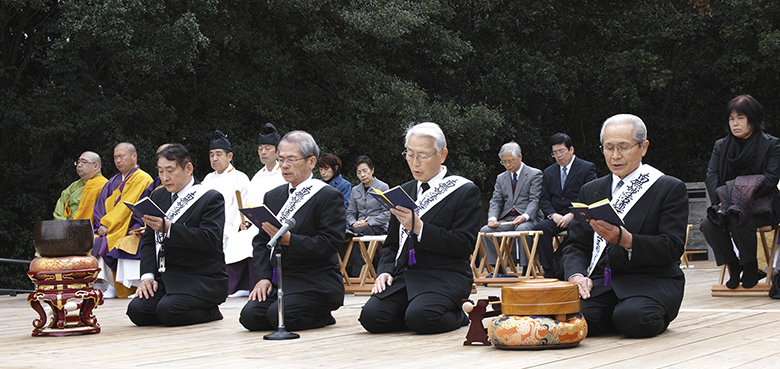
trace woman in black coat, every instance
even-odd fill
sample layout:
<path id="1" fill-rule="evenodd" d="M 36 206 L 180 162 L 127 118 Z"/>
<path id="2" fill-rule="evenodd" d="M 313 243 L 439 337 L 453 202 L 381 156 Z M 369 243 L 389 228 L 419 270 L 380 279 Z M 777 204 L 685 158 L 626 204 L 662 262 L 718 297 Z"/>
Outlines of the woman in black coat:
<path id="1" fill-rule="evenodd" d="M 763 108 L 751 95 L 740 95 L 731 100 L 727 106 L 729 134 L 725 137 L 716 141 L 709 164 L 705 181 L 712 204 L 715 208 L 723 205 L 726 200 L 719 197 L 717 189 L 737 177 L 752 175 L 763 175 L 763 179 L 753 195 L 753 200 L 764 197 L 772 204 L 769 212 L 753 214 L 743 221 L 730 221 L 728 217 L 715 217 L 710 215 L 702 220 L 701 230 L 714 252 L 718 265 L 728 264 L 730 278 L 726 284 L 729 289 L 737 288 L 741 281 L 743 288 L 751 288 L 758 283 L 758 271 L 756 255 L 757 247 L 756 229 L 768 225 L 777 227 L 780 213 L 780 196 L 777 186 L 780 175 L 780 143 L 777 138 L 763 132 Z M 739 253 L 735 253 L 732 244 L 732 239 Z"/>

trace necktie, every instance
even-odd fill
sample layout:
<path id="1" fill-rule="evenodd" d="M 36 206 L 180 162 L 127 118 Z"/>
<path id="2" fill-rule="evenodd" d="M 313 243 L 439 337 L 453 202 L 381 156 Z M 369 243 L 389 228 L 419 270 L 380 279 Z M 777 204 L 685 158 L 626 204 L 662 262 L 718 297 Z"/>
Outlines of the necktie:
<path id="1" fill-rule="evenodd" d="M 421 188 L 423 192 L 423 193 L 427 191 L 430 187 L 430 185 L 426 182 L 421 184 Z"/>
<path id="2" fill-rule="evenodd" d="M 567 176 L 567 167 L 563 167 L 562 169 L 561 178 L 561 187 L 563 190 Z"/>
<path id="3" fill-rule="evenodd" d="M 614 192 L 616 192 L 622 187 L 624 183 L 623 180 L 620 180 L 617 184 L 615 188 Z"/>
<path id="4" fill-rule="evenodd" d="M 511 181 L 513 193 L 514 193 L 516 187 L 517 181 L 517 173 L 512 173 L 512 179 Z"/>
<path id="5" fill-rule="evenodd" d="M 177 193 L 173 193 L 175 194 L 172 194 L 172 203 L 173 203 L 178 199 L 178 195 Z"/>
<path id="6" fill-rule="evenodd" d="M 289 189 L 289 193 L 292 194 L 295 190 L 297 188 L 292 187 Z"/>

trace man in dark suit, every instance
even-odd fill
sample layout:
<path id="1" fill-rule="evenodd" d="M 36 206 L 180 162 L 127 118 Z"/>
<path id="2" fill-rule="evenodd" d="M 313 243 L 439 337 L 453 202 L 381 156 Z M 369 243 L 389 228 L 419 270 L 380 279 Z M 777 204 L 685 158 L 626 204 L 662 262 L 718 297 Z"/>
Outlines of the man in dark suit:
<path id="1" fill-rule="evenodd" d="M 582 301 L 582 312 L 588 324 L 588 335 L 596 335 L 616 329 L 629 337 L 651 337 L 663 332 L 677 315 L 682 301 L 685 277 L 679 266 L 683 250 L 688 214 L 687 192 L 683 182 L 641 162 L 649 147 L 644 122 L 634 115 L 622 114 L 611 117 L 603 123 L 601 134 L 602 149 L 611 174 L 584 185 L 580 191 L 579 202 L 590 204 L 608 197 L 623 220 L 624 226 L 619 227 L 600 220 L 592 220 L 588 223 L 594 231 L 588 231 L 584 224 L 575 219 L 569 227 L 569 239 L 564 250 L 563 260 L 567 279 L 577 284 Z"/>
<path id="2" fill-rule="evenodd" d="M 553 237 L 567 229 L 574 216 L 569 209 L 571 203 L 577 201 L 581 186 L 597 178 L 595 165 L 575 156 L 571 138 L 566 133 L 557 133 L 550 137 L 549 144 L 552 148 L 552 155 L 557 162 L 544 169 L 542 191 L 540 198 L 540 207 L 546 218 L 535 225 L 534 230 L 542 230 L 537 249 L 544 272 L 544 278 L 556 278 L 556 273 L 552 245 Z"/>
<path id="3" fill-rule="evenodd" d="M 317 163 L 319 148 L 311 135 L 302 131 L 294 131 L 286 134 L 280 141 L 277 161 L 281 166 L 282 175 L 288 183 L 266 192 L 263 203 L 283 222 L 290 218 L 296 219 L 295 226 L 285 233 L 279 242 L 282 255 L 282 274 L 284 289 L 284 326 L 291 330 L 302 330 L 322 327 L 336 323 L 331 313 L 343 305 L 344 288 L 338 265 L 337 251 L 343 242 L 346 217 L 342 194 L 336 189 L 312 177 L 312 171 Z M 240 323 L 250 331 L 273 330 L 278 327 L 277 271 L 275 259 L 266 245 L 279 229 L 269 223 L 263 222 L 260 231 L 253 241 L 253 267 L 256 283 L 240 315 Z"/>
<path id="4" fill-rule="evenodd" d="M 447 156 L 446 140 L 438 124 L 426 122 L 411 127 L 407 130 L 404 156 L 415 179 L 401 186 L 419 206 L 414 211 L 399 206 L 391 210 L 392 216 L 389 223 L 388 236 L 383 248 L 371 297 L 364 306 L 359 319 L 363 327 L 372 334 L 410 329 L 420 334 L 448 332 L 467 324 L 469 320 L 461 310 L 461 301 L 470 295 L 473 278 L 469 265 L 469 257 L 475 244 L 481 210 L 480 191 L 470 180 L 450 174 L 443 164 Z"/>
<path id="5" fill-rule="evenodd" d="M 513 141 L 503 145 L 499 152 L 500 163 L 507 169 L 497 176 L 492 197 L 489 203 L 488 222 L 479 232 L 531 231 L 538 220 L 539 200 L 542 189 L 542 171 L 524 164 L 520 146 Z M 493 265 L 497 260 L 496 248 L 491 237 L 483 237 L 482 241 L 485 247 L 486 254 L 489 264 Z M 525 253 L 520 250 L 519 241 L 514 255 L 522 265 L 527 265 Z"/>
<path id="6" fill-rule="evenodd" d="M 166 218 L 144 215 L 143 219 L 147 226 L 141 244 L 141 281 L 134 298 L 128 306 L 127 313 L 133 323 L 140 326 L 159 325 L 177 326 L 201 323 L 222 319 L 218 305 L 226 300 L 228 279 L 222 248 L 222 238 L 224 223 L 224 199 L 220 193 L 203 187 L 192 177 L 193 167 L 189 154 L 182 144 L 170 144 L 157 154 L 158 172 L 164 186 L 154 191 L 149 197 L 166 213 Z"/>

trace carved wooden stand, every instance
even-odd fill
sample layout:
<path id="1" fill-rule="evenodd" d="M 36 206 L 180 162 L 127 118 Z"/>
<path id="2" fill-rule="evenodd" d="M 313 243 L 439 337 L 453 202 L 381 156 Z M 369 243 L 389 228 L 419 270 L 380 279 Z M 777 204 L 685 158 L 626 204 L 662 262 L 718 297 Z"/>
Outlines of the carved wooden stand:
<path id="1" fill-rule="evenodd" d="M 462 309 L 468 314 L 470 321 L 469 331 L 467 332 L 466 339 L 463 344 L 464 346 L 469 345 L 477 345 L 490 346 L 492 345 L 487 336 L 487 331 L 482 322 L 484 318 L 493 317 L 497 316 L 501 314 L 501 305 L 500 298 L 496 296 L 490 296 L 486 299 L 479 299 L 475 305 L 472 300 L 464 299 Z M 493 307 L 493 311 L 487 311 L 488 304 Z"/>
<path id="2" fill-rule="evenodd" d="M 36 291 L 28 294 L 28 303 L 41 317 L 32 321 L 33 327 L 32 336 L 42 335 L 65 336 L 80 333 L 99 333 L 101 329 L 92 311 L 96 306 L 103 304 L 102 291 L 93 288 L 93 284 L 101 268 L 92 268 L 90 269 L 27 272 L 28 276 L 36 286 Z M 76 299 L 79 310 L 78 316 L 68 317 L 65 305 L 72 299 Z M 53 312 L 51 318 L 48 318 L 41 302 L 44 302 L 50 306 Z"/>

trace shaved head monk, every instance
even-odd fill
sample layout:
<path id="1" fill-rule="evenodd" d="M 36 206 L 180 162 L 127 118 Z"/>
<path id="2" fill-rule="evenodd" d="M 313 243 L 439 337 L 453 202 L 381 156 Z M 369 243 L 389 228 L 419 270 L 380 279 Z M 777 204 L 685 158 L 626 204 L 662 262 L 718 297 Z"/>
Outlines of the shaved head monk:
<path id="1" fill-rule="evenodd" d="M 100 157 L 97 153 L 90 151 L 86 151 L 73 163 L 80 178 L 69 185 L 66 189 L 62 191 L 61 196 L 56 205 L 53 216 L 55 220 L 86 219 L 92 219 L 95 202 L 107 180 L 101 173 L 101 169 L 102 165 Z"/>
<path id="2" fill-rule="evenodd" d="M 105 290 L 104 297 L 108 298 L 119 297 L 124 298 L 132 295 L 140 280 L 137 231 L 143 227 L 143 221 L 136 218 L 123 202 L 135 203 L 142 197 L 152 182 L 152 177 L 138 167 L 136 149 L 131 143 L 123 142 L 115 146 L 113 160 L 119 173 L 113 176 L 103 187 L 94 208 L 93 226 L 96 237 L 92 254 L 99 259 L 101 270 L 96 285 Z"/>

